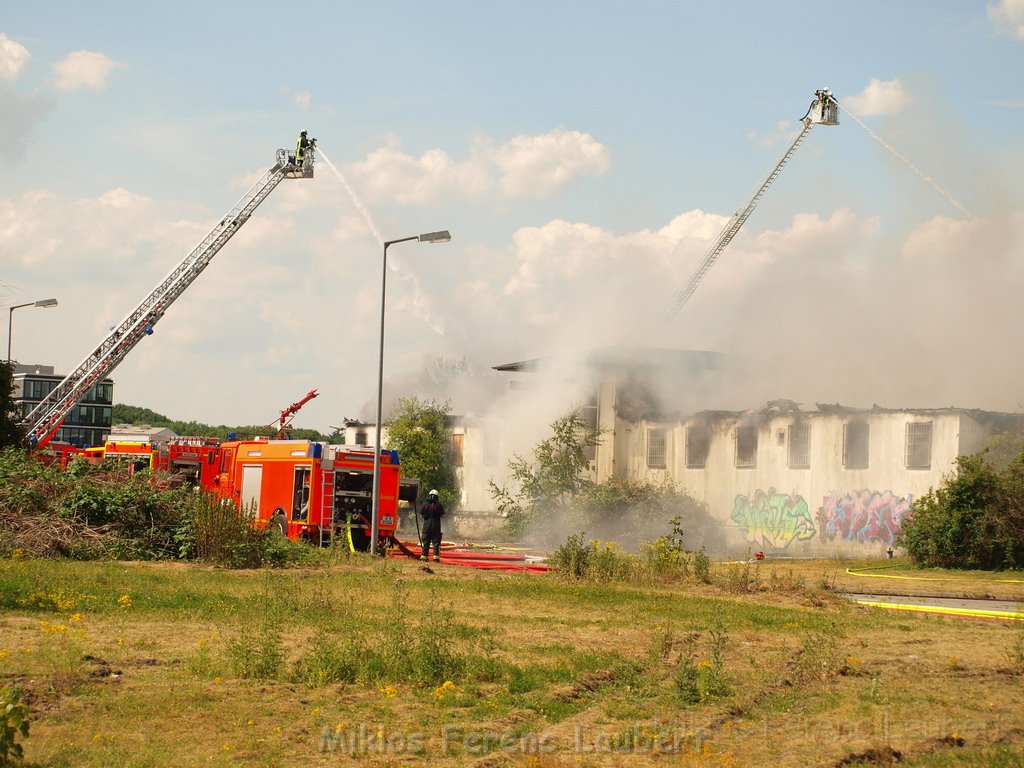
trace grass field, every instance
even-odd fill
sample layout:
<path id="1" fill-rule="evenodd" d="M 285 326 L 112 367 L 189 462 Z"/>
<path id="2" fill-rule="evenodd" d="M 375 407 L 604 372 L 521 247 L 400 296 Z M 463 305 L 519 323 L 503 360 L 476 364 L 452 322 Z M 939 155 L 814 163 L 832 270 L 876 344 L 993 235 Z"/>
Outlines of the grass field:
<path id="1" fill-rule="evenodd" d="M 797 766 L 873 765 L 898 759 L 910 766 L 1024 766 L 1024 626 L 1009 623 L 896 614 L 851 605 L 824 586 L 847 588 L 845 566 L 828 562 L 714 566 L 711 584 L 570 583 L 554 575 L 495 574 L 449 565 L 424 571 L 418 563 L 357 557 L 317 569 L 230 571 L 189 565 L 21 560 L 0 561 L 0 687 L 20 686 L 32 710 L 25 766 L 325 766 L 351 763 L 353 755 L 370 765 L 511 766 L 632 765 Z M 984 588 L 980 576 L 929 573 L 950 590 Z"/>

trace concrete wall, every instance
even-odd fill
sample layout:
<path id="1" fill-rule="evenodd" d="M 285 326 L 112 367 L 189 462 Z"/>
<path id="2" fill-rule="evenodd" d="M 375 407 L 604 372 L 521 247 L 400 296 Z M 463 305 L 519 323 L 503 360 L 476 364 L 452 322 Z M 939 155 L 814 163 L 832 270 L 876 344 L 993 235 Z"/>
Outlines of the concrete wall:
<path id="1" fill-rule="evenodd" d="M 964 412 L 847 412 L 759 415 L 718 419 L 712 422 L 690 417 L 674 424 L 642 422 L 625 430 L 624 439 L 630 444 L 630 478 L 671 481 L 707 505 L 713 516 L 723 523 L 731 547 L 798 554 L 879 554 L 892 545 L 904 515 L 909 512 L 911 501 L 939 484 L 959 454 L 979 450 L 991 432 Z M 907 468 L 907 423 L 932 423 L 930 466 L 926 469 Z M 853 421 L 868 425 L 868 467 L 860 470 L 844 466 L 844 427 Z M 692 426 L 710 426 L 710 442 L 705 468 L 686 467 L 686 428 Z M 646 467 L 647 430 L 660 428 L 668 431 L 667 470 Z M 790 426 L 798 422 L 809 427 L 810 446 L 806 468 L 790 467 Z M 736 456 L 737 428 L 746 426 L 755 427 L 758 439 L 754 466 L 738 467 Z"/>

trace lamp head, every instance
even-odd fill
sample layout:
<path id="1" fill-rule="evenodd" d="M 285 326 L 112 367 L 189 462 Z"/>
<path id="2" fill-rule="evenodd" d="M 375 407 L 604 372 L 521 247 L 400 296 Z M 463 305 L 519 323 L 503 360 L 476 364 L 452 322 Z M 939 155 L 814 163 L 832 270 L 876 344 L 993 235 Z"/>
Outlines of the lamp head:
<path id="1" fill-rule="evenodd" d="M 50 298 L 48 299 L 41 300 L 34 302 L 34 306 L 39 307 L 51 307 L 55 306 L 59 303 L 56 298 Z"/>
<path id="2" fill-rule="evenodd" d="M 417 237 L 419 242 L 442 243 L 451 241 L 451 236 L 448 230 L 441 231 L 422 234 Z"/>

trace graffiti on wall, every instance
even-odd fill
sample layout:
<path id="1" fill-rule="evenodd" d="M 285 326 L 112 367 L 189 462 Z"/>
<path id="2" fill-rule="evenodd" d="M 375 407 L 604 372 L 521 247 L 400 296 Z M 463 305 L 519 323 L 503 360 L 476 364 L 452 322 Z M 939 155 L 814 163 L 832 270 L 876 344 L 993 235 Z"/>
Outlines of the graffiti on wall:
<path id="1" fill-rule="evenodd" d="M 845 542 L 872 543 L 879 542 L 892 545 L 906 516 L 911 512 L 912 496 L 900 497 L 889 491 L 882 492 L 867 490 L 860 490 L 841 495 L 836 492 L 830 493 L 824 500 L 820 515 L 823 538 L 827 541 L 839 539 Z"/>
<path id="2" fill-rule="evenodd" d="M 756 491 L 752 500 L 742 495 L 737 495 L 731 517 L 748 541 L 767 548 L 786 548 L 794 541 L 805 541 L 813 538 L 817 532 L 806 501 L 802 496 L 777 493 L 775 488 L 771 488 L 767 492 L 760 490 Z"/>

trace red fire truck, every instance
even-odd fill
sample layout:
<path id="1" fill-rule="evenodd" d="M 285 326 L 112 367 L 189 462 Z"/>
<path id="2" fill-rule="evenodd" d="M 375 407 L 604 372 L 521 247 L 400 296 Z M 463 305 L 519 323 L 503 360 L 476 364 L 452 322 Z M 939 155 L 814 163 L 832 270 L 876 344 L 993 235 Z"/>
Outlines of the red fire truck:
<path id="1" fill-rule="evenodd" d="M 219 470 L 220 448 L 220 440 L 212 437 L 180 436 L 168 440 L 165 465 L 160 467 L 169 473 L 171 484 L 184 484 L 199 487 L 202 491 L 211 492 L 216 489 L 215 479 Z"/>
<path id="2" fill-rule="evenodd" d="M 204 491 L 214 491 L 215 479 L 219 465 L 219 439 L 210 437 L 179 436 L 171 438 L 165 442 L 135 441 L 107 441 L 104 445 L 79 451 L 91 463 L 100 463 L 105 460 L 126 464 L 132 474 L 139 471 L 151 470 L 155 483 L 172 487 L 183 485 L 195 486 Z"/>
<path id="3" fill-rule="evenodd" d="M 214 482 L 218 496 L 232 502 L 242 514 L 252 516 L 254 526 L 276 526 L 291 538 L 325 545 L 340 538 L 355 549 L 366 550 L 370 544 L 374 451 L 362 446 L 333 446 L 306 440 L 283 440 L 255 439 L 224 442 L 220 447 L 220 466 Z M 398 452 L 382 450 L 380 466 L 380 496 L 378 526 L 381 539 L 391 539 L 397 526 L 400 470 Z"/>

